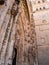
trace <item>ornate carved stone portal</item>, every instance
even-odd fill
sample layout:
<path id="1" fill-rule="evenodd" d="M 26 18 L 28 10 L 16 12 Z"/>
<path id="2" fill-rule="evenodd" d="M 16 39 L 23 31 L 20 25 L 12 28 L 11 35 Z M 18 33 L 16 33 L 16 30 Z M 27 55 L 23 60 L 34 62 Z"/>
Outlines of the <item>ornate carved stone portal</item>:
<path id="1" fill-rule="evenodd" d="M 37 54 L 36 48 L 35 35 L 35 28 L 33 20 L 32 12 L 29 0 L 28 1 L 26 0 L 4 0 L 4 3 L 3 2 L 2 0 L 0 2 L 1 3 L 2 3 L 4 4 L 0 4 L 0 65 L 32 65 L 37 64 L 37 56 L 36 58 Z"/>
<path id="2" fill-rule="evenodd" d="M 49 51 L 48 53 L 49 49 L 48 51 L 49 47 L 49 21 L 48 23 L 49 19 L 49 3 L 45 0 L 0 0 L 0 65 L 49 65 Z M 43 61 L 44 60 L 46 61 Z"/>

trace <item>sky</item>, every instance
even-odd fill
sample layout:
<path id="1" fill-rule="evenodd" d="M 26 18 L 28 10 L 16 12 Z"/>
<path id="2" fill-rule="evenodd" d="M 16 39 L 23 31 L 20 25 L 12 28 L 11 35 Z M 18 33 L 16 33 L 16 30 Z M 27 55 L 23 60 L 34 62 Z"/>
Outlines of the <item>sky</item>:
<path id="1" fill-rule="evenodd" d="M 49 0 L 46 0 L 48 1 L 49 1 Z"/>

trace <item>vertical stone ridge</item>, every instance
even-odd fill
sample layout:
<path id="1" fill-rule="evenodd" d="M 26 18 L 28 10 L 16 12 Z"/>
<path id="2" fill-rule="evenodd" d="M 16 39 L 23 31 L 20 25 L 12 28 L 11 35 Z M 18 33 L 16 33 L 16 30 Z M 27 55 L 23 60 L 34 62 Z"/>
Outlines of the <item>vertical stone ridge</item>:
<path id="1" fill-rule="evenodd" d="M 8 46 L 5 59 L 5 65 L 10 65 L 8 64 L 12 65 L 13 55 L 13 49 L 15 41 L 16 28 L 16 24 L 18 15 L 18 13 L 14 21 L 13 16 L 12 18 L 13 24 L 10 37 L 9 40 L 9 41 L 8 44 L 9 42 Z"/>
<path id="2" fill-rule="evenodd" d="M 6 16 L 4 16 L 4 14 L 7 15 L 7 11 L 8 11 L 8 9 L 10 8 L 11 11 L 11 8 L 14 2 L 14 0 L 12 1 L 12 4 L 11 1 L 7 0 L 6 4 L 7 4 L 7 6 L 5 6 L 5 10 L 7 10 L 7 11 L 3 11 L 6 12 L 4 14 L 2 13 L 0 18 L 0 29 L 2 30 L 0 31 L 0 51 L 2 46 L 2 43 L 4 39 L 5 34 L 9 21 L 10 18 L 10 15 L 8 15 L 7 17 Z M 1 18 L 4 18 L 5 20 L 3 20 L 3 24 Z M 9 3 L 11 3 L 10 5 Z M 6 8 L 6 7 L 8 7 Z M 9 8 L 7 9 L 7 8 Z M 9 17 L 7 18 L 7 17 Z M 8 22 L 7 21 L 8 20 Z M 8 4 L 9 4 L 9 5 Z M 9 18 L 9 19 L 8 18 Z M 1 23 L 2 23 L 2 24 Z M 3 25 L 4 24 L 4 25 Z M 2 26 L 3 25 L 3 26 Z M 6 27 L 5 26 L 6 26 Z M 4 32 L 4 33 L 3 33 Z"/>
<path id="3" fill-rule="evenodd" d="M 5 55 L 8 44 L 8 42 L 11 30 L 13 21 L 10 21 L 7 27 L 6 34 L 5 32 L 5 37 L 3 43 L 3 45 L 1 51 L 1 63 L 3 63 L 5 58 Z"/>
<path id="4" fill-rule="evenodd" d="M 5 35 L 7 28 L 9 22 L 10 16 L 11 15 L 7 15 L 5 19 L 6 19 L 6 23 L 5 21 L 2 31 L 0 35 L 0 43 L 1 47 L 0 45 L 0 50 L 1 52 L 2 45 Z M 6 27 L 5 28 L 5 26 L 6 26 Z M 3 34 L 3 32 L 4 32 L 4 33 Z"/>

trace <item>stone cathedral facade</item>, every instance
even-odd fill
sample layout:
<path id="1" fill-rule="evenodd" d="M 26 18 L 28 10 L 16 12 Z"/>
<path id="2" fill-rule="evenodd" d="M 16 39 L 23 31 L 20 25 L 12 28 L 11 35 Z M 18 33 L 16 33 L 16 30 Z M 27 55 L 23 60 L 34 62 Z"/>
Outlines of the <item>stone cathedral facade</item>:
<path id="1" fill-rule="evenodd" d="M 49 65 L 49 2 L 46 0 L 0 0 L 0 65 Z"/>

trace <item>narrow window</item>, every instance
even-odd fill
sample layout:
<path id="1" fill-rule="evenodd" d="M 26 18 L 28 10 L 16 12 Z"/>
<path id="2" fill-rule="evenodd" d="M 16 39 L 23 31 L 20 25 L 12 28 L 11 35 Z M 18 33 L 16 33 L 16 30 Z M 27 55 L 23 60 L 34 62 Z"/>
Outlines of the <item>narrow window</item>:
<path id="1" fill-rule="evenodd" d="M 38 8 L 35 10 L 38 11 Z"/>
<path id="2" fill-rule="evenodd" d="M 40 3 L 40 1 L 37 2 Z"/>
<path id="3" fill-rule="evenodd" d="M 44 0 L 41 1 L 46 2 Z"/>
<path id="4" fill-rule="evenodd" d="M 0 5 L 3 5 L 5 1 L 6 0 L 0 0 Z"/>
<path id="5" fill-rule="evenodd" d="M 45 7 L 42 8 L 45 9 Z"/>
<path id="6" fill-rule="evenodd" d="M 18 5 L 19 5 L 20 1 L 21 0 L 15 0 Z"/>
<path id="7" fill-rule="evenodd" d="M 42 10 L 42 8 L 39 9 Z"/>
<path id="8" fill-rule="evenodd" d="M 12 65 L 16 65 L 16 60 L 17 54 L 17 50 L 18 49 L 14 48 L 14 56 L 13 60 Z"/>

